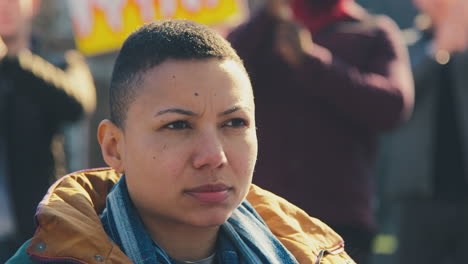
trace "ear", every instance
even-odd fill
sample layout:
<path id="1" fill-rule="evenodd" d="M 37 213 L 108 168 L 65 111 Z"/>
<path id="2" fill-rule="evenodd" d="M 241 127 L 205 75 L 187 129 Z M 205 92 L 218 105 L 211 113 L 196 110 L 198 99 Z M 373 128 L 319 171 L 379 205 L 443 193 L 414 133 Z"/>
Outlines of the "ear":
<path id="1" fill-rule="evenodd" d="M 99 141 L 103 157 L 106 163 L 115 170 L 120 173 L 124 173 L 125 169 L 124 158 L 124 140 L 123 131 L 112 122 L 106 119 L 100 122 L 98 129 L 98 141 Z"/>

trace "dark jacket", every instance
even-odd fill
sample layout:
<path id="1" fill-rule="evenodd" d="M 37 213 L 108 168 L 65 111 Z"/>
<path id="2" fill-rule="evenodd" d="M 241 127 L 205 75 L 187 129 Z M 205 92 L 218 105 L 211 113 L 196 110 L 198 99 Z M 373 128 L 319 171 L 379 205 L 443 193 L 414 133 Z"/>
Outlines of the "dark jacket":
<path id="1" fill-rule="evenodd" d="M 254 177 L 255 183 L 284 197 L 305 210 L 311 215 L 319 218 L 332 225 L 344 224 L 367 230 L 374 229 L 372 204 L 373 186 L 373 169 L 376 153 L 376 140 L 378 135 L 397 126 L 411 110 L 413 93 L 412 79 L 406 50 L 400 38 L 400 31 L 388 17 L 364 15 L 333 24 L 317 32 L 312 36 L 314 43 L 323 49 L 314 48 L 298 71 L 293 69 L 273 50 L 274 28 L 277 22 L 262 9 L 258 14 L 245 24 L 234 30 L 228 38 L 243 60 L 250 75 L 255 95 L 259 145 L 259 155 Z"/>
<path id="2" fill-rule="evenodd" d="M 395 199 L 429 199 L 434 198 L 435 190 L 434 182 L 436 157 L 436 138 L 439 131 L 438 116 L 440 105 L 440 97 L 450 89 L 453 99 L 453 113 L 458 130 L 452 132 L 459 137 L 457 146 L 461 149 L 461 163 L 465 165 L 464 182 L 465 186 L 457 186 L 465 189 L 468 182 L 468 127 L 468 51 L 451 54 L 449 64 L 439 64 L 429 52 L 433 41 L 428 34 L 416 29 L 412 29 L 413 33 L 419 33 L 420 37 L 414 44 L 410 45 L 410 52 L 415 81 L 416 97 L 414 112 L 410 120 L 403 126 L 388 137 L 385 142 L 386 146 L 382 154 L 385 190 L 386 198 Z M 452 159 L 460 158 L 456 156 L 456 150 L 452 151 L 448 156 Z M 442 73 L 444 69 L 450 80 L 448 84 Z M 454 175 L 447 175 L 444 180 L 451 182 Z M 443 136 L 452 136 L 445 131 Z M 444 130 L 451 130 L 446 126 Z"/>
<path id="3" fill-rule="evenodd" d="M 68 77 L 64 72 L 48 63 L 41 58 L 29 52 L 24 52 L 17 57 L 6 57 L 0 61 L 1 98 L 0 127 L 3 142 L 6 144 L 7 170 L 9 189 L 13 205 L 18 234 L 16 239 L 23 241 L 34 233 L 34 215 L 36 206 L 43 196 L 54 177 L 54 161 L 51 147 L 52 137 L 59 132 L 62 125 L 66 122 L 78 120 L 84 112 L 80 101 L 89 87 L 81 86 L 81 91 L 77 92 L 74 86 L 82 85 L 69 83 Z M 81 80 L 84 84 L 89 80 Z"/>

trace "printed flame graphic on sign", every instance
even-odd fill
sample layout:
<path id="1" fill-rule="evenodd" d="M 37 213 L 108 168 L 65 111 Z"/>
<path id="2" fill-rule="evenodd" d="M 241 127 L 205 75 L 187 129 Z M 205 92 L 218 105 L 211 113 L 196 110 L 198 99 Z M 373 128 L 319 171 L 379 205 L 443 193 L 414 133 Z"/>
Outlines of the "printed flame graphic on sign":
<path id="1" fill-rule="evenodd" d="M 93 55 L 118 49 L 129 34 L 144 23 L 158 19 L 173 18 L 183 18 L 214 26 L 226 26 L 238 24 L 242 19 L 246 17 L 245 0 L 68 0 L 68 4 L 71 14 L 75 37 L 78 49 L 87 55 Z"/>
<path id="2" fill-rule="evenodd" d="M 92 33 L 94 22 L 93 7 L 103 12 L 108 24 L 113 31 L 118 32 L 123 29 L 122 21 L 123 11 L 129 0 L 83 0 L 79 1 L 75 0 L 68 0 L 72 13 L 73 18 L 75 22 L 75 26 L 80 36 L 86 36 Z M 180 0 L 181 8 L 193 13 L 198 12 L 204 5 L 208 8 L 214 8 L 219 4 L 220 0 L 208 0 L 204 1 L 200 0 Z M 142 19 L 146 22 L 154 20 L 156 16 L 154 0 L 134 0 L 138 7 Z M 158 0 L 161 16 L 161 18 L 171 18 L 175 16 L 177 7 L 177 0 Z"/>

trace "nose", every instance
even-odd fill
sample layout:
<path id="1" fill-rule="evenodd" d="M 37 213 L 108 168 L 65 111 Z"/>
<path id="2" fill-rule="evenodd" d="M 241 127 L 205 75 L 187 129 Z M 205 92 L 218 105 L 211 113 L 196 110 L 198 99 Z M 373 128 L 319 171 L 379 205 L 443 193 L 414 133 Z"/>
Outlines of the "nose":
<path id="1" fill-rule="evenodd" d="M 224 147 L 221 140 L 215 131 L 212 133 L 206 133 L 199 136 L 199 139 L 196 145 L 196 149 L 193 155 L 193 164 L 194 168 L 199 169 L 205 168 L 210 169 L 223 168 L 227 163 L 227 158 L 225 152 Z"/>

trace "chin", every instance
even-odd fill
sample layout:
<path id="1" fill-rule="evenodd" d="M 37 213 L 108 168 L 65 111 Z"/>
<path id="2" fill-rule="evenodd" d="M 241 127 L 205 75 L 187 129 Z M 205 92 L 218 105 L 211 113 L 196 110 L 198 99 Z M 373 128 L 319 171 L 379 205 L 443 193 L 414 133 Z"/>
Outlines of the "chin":
<path id="1" fill-rule="evenodd" d="M 193 225 L 201 227 L 216 227 L 221 225 L 225 223 L 230 216 L 231 216 L 232 212 L 209 212 L 211 213 L 206 213 L 202 215 L 195 216 L 192 218 L 193 222 L 192 220 Z"/>

